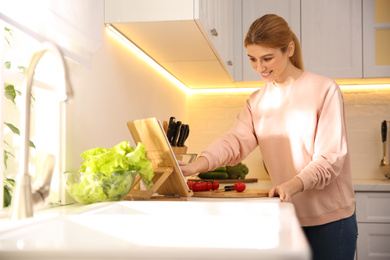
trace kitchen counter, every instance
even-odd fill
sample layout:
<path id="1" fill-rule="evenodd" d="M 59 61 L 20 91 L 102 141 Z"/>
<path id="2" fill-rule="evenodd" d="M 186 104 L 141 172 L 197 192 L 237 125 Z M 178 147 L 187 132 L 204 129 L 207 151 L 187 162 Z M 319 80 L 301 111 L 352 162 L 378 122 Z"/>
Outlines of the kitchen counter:
<path id="1" fill-rule="evenodd" d="M 381 179 L 373 180 L 375 179 L 363 180 L 364 179 L 359 180 L 355 179 L 357 180 L 353 180 L 354 190 L 358 192 L 363 191 L 385 192 L 390 192 L 390 180 L 388 179 Z"/>
<path id="2" fill-rule="evenodd" d="M 280 203 L 277 198 L 223 199 L 191 198 L 187 201 L 125 201 L 84 205 L 77 204 L 42 210 L 36 213 L 33 219 L 17 222 L 10 225 L 3 225 L 8 219 L 0 218 L 0 259 L 124 259 L 290 259 L 310 259 L 310 248 L 298 222 L 293 205 L 289 203 Z"/>

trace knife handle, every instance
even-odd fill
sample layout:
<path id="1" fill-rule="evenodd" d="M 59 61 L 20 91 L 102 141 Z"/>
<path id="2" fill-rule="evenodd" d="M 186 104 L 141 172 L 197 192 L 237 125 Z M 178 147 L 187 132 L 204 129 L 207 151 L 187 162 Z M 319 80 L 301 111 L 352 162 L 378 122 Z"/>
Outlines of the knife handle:
<path id="1" fill-rule="evenodd" d="M 187 125 L 183 124 L 182 125 L 180 129 L 180 133 L 178 138 L 177 145 L 179 147 L 181 147 L 183 142 L 185 132 L 186 126 Z"/>
<path id="2" fill-rule="evenodd" d="M 188 124 L 183 124 L 182 127 L 183 128 L 183 132 L 180 137 L 179 140 L 178 146 L 181 147 L 185 146 L 184 145 L 184 143 L 188 136 L 189 126 Z"/>
<path id="3" fill-rule="evenodd" d="M 176 128 L 176 123 L 174 117 L 171 117 L 170 120 L 168 127 L 167 134 L 167 138 L 170 144 L 172 142 L 172 138 L 174 134 L 174 132 Z"/>
<path id="4" fill-rule="evenodd" d="M 175 131 L 173 135 L 172 143 L 171 144 L 172 146 L 176 146 L 177 139 L 179 134 L 181 125 L 182 123 L 181 121 L 177 121 L 176 123 L 176 127 Z"/>
<path id="5" fill-rule="evenodd" d="M 387 138 L 387 122 L 385 119 L 382 123 L 381 131 L 382 135 L 382 142 L 386 142 Z"/>
<path id="6" fill-rule="evenodd" d="M 186 125 L 185 134 L 182 142 L 182 146 L 184 146 L 184 144 L 187 139 L 189 135 L 190 129 L 189 130 L 189 125 L 188 124 Z"/>

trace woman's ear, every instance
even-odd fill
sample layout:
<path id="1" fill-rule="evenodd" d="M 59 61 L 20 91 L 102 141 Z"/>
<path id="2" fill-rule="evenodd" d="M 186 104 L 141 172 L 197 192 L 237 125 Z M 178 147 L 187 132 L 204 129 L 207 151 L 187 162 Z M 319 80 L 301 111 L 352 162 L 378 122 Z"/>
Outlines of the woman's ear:
<path id="1" fill-rule="evenodd" d="M 287 51 L 288 57 L 292 57 L 294 53 L 295 49 L 295 43 L 292 41 L 291 41 L 288 46 Z"/>

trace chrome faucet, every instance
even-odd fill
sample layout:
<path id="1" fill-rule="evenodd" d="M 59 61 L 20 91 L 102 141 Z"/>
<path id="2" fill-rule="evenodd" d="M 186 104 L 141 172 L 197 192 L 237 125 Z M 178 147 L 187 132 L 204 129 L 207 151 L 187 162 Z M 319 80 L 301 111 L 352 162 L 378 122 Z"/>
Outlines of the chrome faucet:
<path id="1" fill-rule="evenodd" d="M 24 96 L 24 113 L 22 116 L 22 122 L 20 131 L 20 135 L 23 141 L 20 152 L 19 173 L 17 177 L 16 184 L 12 200 L 10 219 L 14 220 L 26 218 L 33 216 L 33 204 L 34 200 L 32 190 L 31 178 L 28 167 L 29 157 L 30 122 L 31 93 L 33 84 L 35 69 L 38 63 L 44 54 L 49 52 L 52 53 L 59 58 L 63 74 L 63 85 L 61 90 L 58 86 L 57 91 L 59 94 L 59 101 L 68 101 L 73 95 L 73 93 L 68 76 L 66 64 L 63 56 L 59 48 L 54 43 L 45 42 L 40 50 L 33 55 L 26 73 L 24 84 L 25 95 Z M 51 182 L 51 177 L 49 181 Z"/>

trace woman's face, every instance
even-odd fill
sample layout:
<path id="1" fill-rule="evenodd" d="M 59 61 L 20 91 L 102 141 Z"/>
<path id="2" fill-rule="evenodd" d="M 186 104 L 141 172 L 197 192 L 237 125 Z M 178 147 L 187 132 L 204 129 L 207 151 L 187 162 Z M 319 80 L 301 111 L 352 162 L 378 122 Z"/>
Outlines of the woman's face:
<path id="1" fill-rule="evenodd" d="M 286 69 L 289 62 L 289 56 L 290 54 L 289 49 L 284 53 L 280 50 L 282 49 L 265 47 L 256 44 L 252 44 L 247 46 L 248 57 L 250 58 L 250 62 L 253 68 L 260 74 L 262 78 L 266 83 L 273 82 L 277 82 L 282 83 L 286 79 L 287 75 Z"/>

